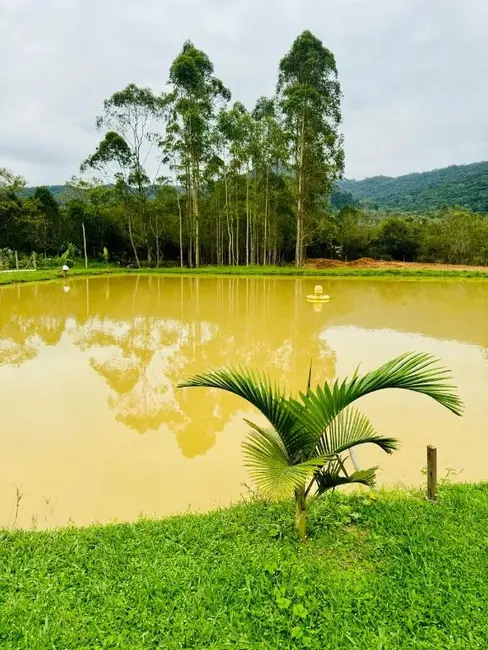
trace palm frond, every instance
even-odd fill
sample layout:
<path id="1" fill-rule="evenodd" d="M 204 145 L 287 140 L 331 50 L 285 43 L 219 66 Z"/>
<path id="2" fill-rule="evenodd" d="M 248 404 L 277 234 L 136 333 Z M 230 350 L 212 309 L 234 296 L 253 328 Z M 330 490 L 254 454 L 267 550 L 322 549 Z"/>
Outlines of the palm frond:
<path id="1" fill-rule="evenodd" d="M 342 474 L 340 465 L 336 460 L 325 466 L 322 470 L 315 473 L 314 478 L 317 490 L 316 497 L 329 490 L 343 485 L 352 484 L 362 484 L 369 487 L 373 487 L 375 483 L 378 467 L 374 467 L 364 470 L 357 471 L 349 475 Z"/>
<path id="2" fill-rule="evenodd" d="M 449 382 L 451 376 L 449 370 L 441 366 L 436 358 L 429 354 L 406 353 L 362 376 L 356 375 L 341 382 L 336 381 L 331 388 L 327 383 L 312 390 L 300 394 L 300 400 L 295 403 L 303 427 L 314 432 L 318 440 L 324 431 L 340 411 L 359 398 L 376 391 L 391 388 L 399 388 L 427 395 L 457 415 L 461 415 L 463 411 L 463 404 L 455 389 Z"/>
<path id="3" fill-rule="evenodd" d="M 347 388 L 347 392 L 361 396 L 381 389 L 394 388 L 404 389 L 427 395 L 457 415 L 462 415 L 464 406 L 455 388 L 450 382 L 452 378 L 451 371 L 440 365 L 440 361 L 435 357 L 427 353 L 405 353 L 381 366 L 377 369 L 351 382 Z"/>
<path id="4" fill-rule="evenodd" d="M 316 452 L 321 455 L 337 455 L 363 444 L 374 444 L 378 446 L 387 453 L 391 453 L 398 448 L 398 442 L 395 438 L 382 436 L 378 435 L 370 421 L 366 416 L 356 409 L 352 407 L 347 407 L 338 414 L 332 421 L 323 433 L 317 445 Z"/>
<path id="5" fill-rule="evenodd" d="M 204 387 L 221 389 L 243 398 L 262 413 L 281 437 L 288 453 L 296 458 L 303 446 L 305 433 L 296 427 L 297 419 L 297 412 L 295 407 L 291 407 L 289 399 L 287 399 L 278 383 L 271 380 L 268 375 L 255 371 L 243 366 L 237 367 L 222 367 L 202 374 L 196 375 L 178 384 L 179 388 L 190 387 Z"/>
<path id="6" fill-rule="evenodd" d="M 310 480 L 314 473 L 321 468 L 328 459 L 324 457 L 318 456 L 300 463 L 292 463 L 282 438 L 273 428 L 264 429 L 255 424 L 249 422 L 252 428 L 242 445 L 245 464 L 249 471 L 250 476 L 267 496 L 278 498 L 288 497 L 292 495 L 294 490 L 304 486 L 306 482 Z"/>

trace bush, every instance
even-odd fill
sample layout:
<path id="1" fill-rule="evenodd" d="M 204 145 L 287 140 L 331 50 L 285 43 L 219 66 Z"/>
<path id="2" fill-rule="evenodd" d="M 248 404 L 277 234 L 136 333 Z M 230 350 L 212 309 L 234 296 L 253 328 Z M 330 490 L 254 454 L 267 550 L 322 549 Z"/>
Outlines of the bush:
<path id="1" fill-rule="evenodd" d="M 74 261 L 70 259 L 64 260 L 60 256 L 56 257 L 37 257 L 37 267 L 40 269 L 61 269 L 64 263 L 71 268 L 74 266 Z"/>

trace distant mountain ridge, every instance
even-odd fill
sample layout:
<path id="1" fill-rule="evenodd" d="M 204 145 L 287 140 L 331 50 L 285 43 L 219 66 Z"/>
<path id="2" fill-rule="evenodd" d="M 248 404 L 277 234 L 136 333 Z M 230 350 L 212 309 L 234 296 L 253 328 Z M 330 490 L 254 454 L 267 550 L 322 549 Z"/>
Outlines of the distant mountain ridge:
<path id="1" fill-rule="evenodd" d="M 397 177 L 377 176 L 360 180 L 345 179 L 338 182 L 338 190 L 334 194 L 332 204 L 339 208 L 348 203 L 352 203 L 378 209 L 425 213 L 438 210 L 444 207 L 462 206 L 477 212 L 488 213 L 488 161 L 463 165 L 455 165 L 430 171 L 410 174 Z M 62 200 L 62 195 L 67 189 L 66 185 L 50 185 L 49 189 L 57 200 Z M 32 196 L 35 190 L 35 186 L 23 189 L 22 196 Z"/>
<path id="2" fill-rule="evenodd" d="M 59 200 L 62 194 L 66 192 L 67 188 L 67 185 L 46 185 L 55 199 Z M 27 197 L 32 197 L 34 194 L 37 186 L 33 186 L 31 187 L 25 187 L 20 193 L 19 191 L 20 196 Z"/>
<path id="3" fill-rule="evenodd" d="M 488 213 L 488 161 L 463 165 L 455 165 L 426 172 L 414 173 L 397 177 L 377 176 L 358 181 L 345 179 L 338 183 L 341 192 L 348 192 L 361 204 L 384 209 L 396 209 L 409 212 L 421 212 L 437 210 L 446 206 L 459 206 L 472 209 L 473 211 Z"/>

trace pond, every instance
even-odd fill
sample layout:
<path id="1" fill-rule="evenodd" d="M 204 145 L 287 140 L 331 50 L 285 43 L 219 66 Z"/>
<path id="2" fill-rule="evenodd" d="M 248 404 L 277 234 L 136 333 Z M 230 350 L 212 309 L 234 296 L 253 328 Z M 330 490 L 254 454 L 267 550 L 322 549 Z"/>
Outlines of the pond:
<path id="1" fill-rule="evenodd" d="M 245 403 L 236 397 L 203 389 L 176 389 L 176 382 L 194 373 L 227 363 L 244 363 L 270 372 L 294 389 L 304 389 L 311 359 L 315 383 L 342 377 L 359 368 L 366 371 L 405 351 L 431 351 L 451 369 L 467 408 L 465 417 L 459 419 L 426 398 L 393 390 L 364 398 L 359 404 L 381 433 L 399 437 L 402 450 L 390 457 L 375 449 L 363 449 L 356 455 L 360 466 L 381 465 L 380 484 L 421 484 L 427 443 L 438 447 L 440 476 L 454 468 L 453 480 L 480 480 L 486 477 L 488 405 L 488 284 L 477 282 L 352 279 L 325 279 L 320 282 L 332 300 L 320 308 L 304 300 L 317 282 L 316 278 L 240 278 L 166 277 L 143 275 L 11 286 L 0 289 L 0 526 L 46 527 L 137 519 L 139 515 L 158 516 L 211 508 L 237 501 L 250 490 L 239 447 L 247 427 L 241 418 L 255 416 Z M 23 496 L 16 507 L 16 488 Z"/>

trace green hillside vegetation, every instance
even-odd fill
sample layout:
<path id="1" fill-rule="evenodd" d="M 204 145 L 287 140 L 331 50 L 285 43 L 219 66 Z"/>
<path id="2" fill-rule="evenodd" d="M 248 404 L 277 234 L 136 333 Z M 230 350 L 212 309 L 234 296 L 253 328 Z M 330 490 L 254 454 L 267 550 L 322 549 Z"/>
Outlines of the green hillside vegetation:
<path id="1" fill-rule="evenodd" d="M 56 200 L 61 202 L 65 200 L 69 195 L 70 189 L 68 185 L 65 184 L 61 185 L 52 185 L 46 186 L 50 193 Z M 38 188 L 35 186 L 30 187 L 26 187 L 19 191 L 18 195 L 22 198 L 33 198 L 35 195 Z"/>
<path id="2" fill-rule="evenodd" d="M 349 192 L 352 197 L 363 205 L 375 208 L 416 212 L 430 212 L 447 207 L 460 206 L 477 212 L 488 213 L 488 161 L 464 165 L 456 165 L 421 173 L 414 173 L 394 178 L 386 176 L 377 176 L 359 181 L 346 179 L 338 182 L 342 192 Z"/>

